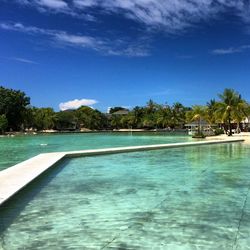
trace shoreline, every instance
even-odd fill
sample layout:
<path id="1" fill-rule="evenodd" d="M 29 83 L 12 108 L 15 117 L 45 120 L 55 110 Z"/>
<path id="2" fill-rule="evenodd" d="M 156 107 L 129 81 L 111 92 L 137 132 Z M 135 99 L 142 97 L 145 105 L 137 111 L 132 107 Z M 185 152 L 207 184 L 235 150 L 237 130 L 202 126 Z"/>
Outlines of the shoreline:
<path id="1" fill-rule="evenodd" d="M 205 138 L 205 140 L 212 140 L 216 139 L 221 140 L 225 140 L 226 138 L 230 139 L 228 138 L 239 139 L 244 139 L 244 144 L 250 144 L 250 132 L 242 132 L 239 134 L 234 134 L 231 136 L 229 136 L 225 134 L 214 136 L 210 136 Z"/>
<path id="2" fill-rule="evenodd" d="M 54 130 L 34 131 L 19 132 L 21 131 L 6 132 L 5 134 L 0 135 L 1 136 L 9 136 L 14 135 L 12 136 L 19 135 L 28 135 L 47 134 L 71 134 L 98 133 L 128 133 L 128 132 L 155 133 L 159 132 L 166 133 L 186 133 L 186 135 L 188 131 L 185 129 L 166 130 L 164 129 L 150 129 L 152 130 L 144 129 L 117 129 L 112 130 L 89 130 L 77 131 L 79 130 L 73 131 L 64 131 Z"/>
<path id="3" fill-rule="evenodd" d="M 106 133 L 130 133 L 128 132 L 137 133 L 156 133 L 177 134 L 183 134 L 188 135 L 187 130 L 183 129 L 169 130 L 158 129 L 160 130 L 153 129 L 151 130 L 143 129 L 121 129 L 117 130 L 95 130 L 73 131 L 63 131 L 53 130 L 25 132 L 8 132 L 4 134 L 0 135 L 0 139 L 2 137 L 10 137 L 28 135 L 26 136 L 37 135 L 41 135 L 64 134 L 77 134 Z M 204 141 L 209 140 L 223 140 L 232 138 L 237 139 L 244 139 L 244 144 L 250 144 L 250 132 L 242 132 L 239 134 L 233 134 L 231 137 L 225 134 L 209 136 L 203 138 Z"/>

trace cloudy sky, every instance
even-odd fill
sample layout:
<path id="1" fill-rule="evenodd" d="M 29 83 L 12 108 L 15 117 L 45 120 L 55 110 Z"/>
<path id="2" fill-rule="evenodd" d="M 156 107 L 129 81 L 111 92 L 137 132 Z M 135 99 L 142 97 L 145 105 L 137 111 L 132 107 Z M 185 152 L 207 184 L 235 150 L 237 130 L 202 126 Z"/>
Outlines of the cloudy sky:
<path id="1" fill-rule="evenodd" d="M 137 105 L 143 105 L 151 98 L 160 103 L 171 103 L 179 101 L 186 105 L 203 104 L 227 87 L 236 89 L 250 102 L 250 1 L 246 0 L 63 0 L 0 0 L 0 85 L 25 91 L 31 98 L 32 104 L 39 107 L 44 106 L 51 106 L 57 110 L 77 107 L 81 105 L 88 105 L 105 111 L 110 106 L 122 106 L 131 107 Z"/>

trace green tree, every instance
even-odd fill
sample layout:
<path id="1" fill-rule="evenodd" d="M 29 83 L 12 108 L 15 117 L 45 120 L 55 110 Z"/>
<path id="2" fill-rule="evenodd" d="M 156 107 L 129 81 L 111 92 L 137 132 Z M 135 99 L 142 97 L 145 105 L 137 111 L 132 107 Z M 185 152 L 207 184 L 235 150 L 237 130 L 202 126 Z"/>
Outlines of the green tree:
<path id="1" fill-rule="evenodd" d="M 92 122 L 93 120 L 92 125 L 93 126 L 89 128 L 93 129 L 105 129 L 108 125 L 108 120 L 106 115 L 102 113 L 98 110 L 95 109 L 93 113 L 92 120 L 93 118 Z"/>
<path id="2" fill-rule="evenodd" d="M 157 127 L 157 112 L 160 110 L 161 106 L 156 103 L 152 100 L 150 99 L 147 103 L 147 104 L 143 109 L 142 123 L 142 127 L 152 129 Z"/>
<path id="3" fill-rule="evenodd" d="M 17 90 L 10 89 L 0 86 L 0 101 L 1 99 L 0 106 L 0 115 L 5 115 L 8 121 L 8 128 L 13 130 L 17 130 L 21 129 L 25 119 L 25 112 L 27 107 L 30 103 L 30 98 L 26 96 L 24 92 Z"/>
<path id="4" fill-rule="evenodd" d="M 205 113 L 205 107 L 203 106 L 196 105 L 192 107 L 192 110 L 188 111 L 186 114 L 186 118 L 188 122 L 193 121 L 197 121 L 198 125 L 198 135 L 201 135 L 202 134 L 201 127 L 201 120 L 206 118 Z"/>
<path id="5" fill-rule="evenodd" d="M 243 118 L 247 116 L 247 105 L 246 101 L 242 99 L 241 95 L 239 93 L 232 89 L 225 89 L 223 93 L 219 94 L 220 102 L 218 102 L 216 111 L 217 117 L 219 117 L 222 122 L 227 123 L 228 127 L 228 131 L 227 133 L 230 137 L 232 134 L 232 123 L 235 119 L 239 125 Z"/>
<path id="6" fill-rule="evenodd" d="M 56 120 L 55 124 L 57 129 L 60 130 L 75 130 L 77 127 L 77 119 L 73 110 L 64 110 L 66 111 L 61 111 L 57 113 L 56 112 L 55 120 Z"/>
<path id="7" fill-rule="evenodd" d="M 127 114 L 129 115 L 123 115 L 121 118 L 120 123 L 121 121 L 121 126 L 124 128 L 137 128 L 138 126 L 138 120 L 135 112 L 133 111 L 132 111 Z"/>
<path id="8" fill-rule="evenodd" d="M 176 103 L 175 102 L 171 108 L 171 126 L 172 128 L 177 127 L 183 127 L 185 123 L 185 116 L 187 108 L 184 107 L 181 103 L 177 102 Z"/>
<path id="9" fill-rule="evenodd" d="M 75 111 L 75 114 L 77 119 L 78 127 L 82 128 L 95 129 L 104 129 L 107 125 L 107 117 L 99 111 L 86 106 L 82 106 Z"/>
<path id="10" fill-rule="evenodd" d="M 8 121 L 5 115 L 0 115 L 0 132 L 3 134 L 4 133 L 8 126 Z"/>
<path id="11" fill-rule="evenodd" d="M 112 107 L 111 109 L 110 107 L 109 114 L 112 114 L 118 111 L 123 110 L 128 110 L 126 108 L 122 107 Z"/>
<path id="12" fill-rule="evenodd" d="M 162 128 L 166 128 L 170 126 L 171 124 L 171 108 L 167 105 L 165 106 L 161 106 L 158 110 L 156 114 L 156 122 L 158 127 Z"/>
<path id="13" fill-rule="evenodd" d="M 79 108 L 75 111 L 75 114 L 77 119 L 78 127 L 85 128 L 86 128 L 90 129 L 92 125 L 91 122 L 92 124 L 93 109 L 90 109 L 92 108 L 85 106 L 83 106 Z"/>
<path id="14" fill-rule="evenodd" d="M 33 127 L 39 130 L 46 130 L 54 128 L 55 124 L 56 116 L 54 110 L 51 108 L 34 108 L 32 109 L 33 119 Z"/>
<path id="15" fill-rule="evenodd" d="M 28 106 L 25 111 L 24 114 L 24 128 L 29 129 L 34 128 L 34 107 Z"/>
<path id="16" fill-rule="evenodd" d="M 134 123 L 133 127 L 136 128 L 141 128 L 142 126 L 142 122 L 144 114 L 144 108 L 142 107 L 137 106 L 133 108 L 132 113 L 134 117 L 133 120 L 134 118 Z"/>
<path id="17" fill-rule="evenodd" d="M 143 117 L 143 121 L 142 124 L 144 128 L 152 129 L 156 127 L 157 126 L 156 117 L 154 114 L 155 113 L 149 113 L 151 114 L 147 114 Z"/>
<path id="18" fill-rule="evenodd" d="M 211 99 L 207 104 L 205 108 L 205 119 L 209 124 L 211 130 L 213 124 L 219 123 L 219 120 L 217 116 L 217 109 L 218 103 L 214 100 L 216 99 Z"/>
<path id="19" fill-rule="evenodd" d="M 111 127 L 117 129 L 122 128 L 122 120 L 123 116 L 121 115 L 112 115 L 110 121 Z"/>
<path id="20" fill-rule="evenodd" d="M 240 133 L 240 123 L 246 118 L 247 118 L 250 113 L 249 110 L 249 105 L 245 100 L 241 99 L 241 95 L 238 96 L 239 99 L 238 99 L 234 114 L 233 115 L 234 120 L 237 124 L 236 132 L 239 133 Z"/>
<path id="21" fill-rule="evenodd" d="M 160 107 L 161 106 L 156 103 L 151 99 L 147 102 L 147 104 L 145 108 L 146 113 L 148 114 L 152 114 L 156 112 Z"/>

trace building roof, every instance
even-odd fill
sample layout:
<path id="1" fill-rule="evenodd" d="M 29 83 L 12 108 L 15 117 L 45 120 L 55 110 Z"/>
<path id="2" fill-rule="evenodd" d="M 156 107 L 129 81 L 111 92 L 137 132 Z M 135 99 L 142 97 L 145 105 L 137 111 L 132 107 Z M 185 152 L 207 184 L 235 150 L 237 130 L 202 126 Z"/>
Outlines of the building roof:
<path id="1" fill-rule="evenodd" d="M 126 109 L 122 110 L 119 110 L 111 114 L 114 115 L 127 115 L 129 112 L 129 110 L 124 110 Z"/>
<path id="2" fill-rule="evenodd" d="M 210 125 L 207 121 L 203 120 L 199 121 L 201 122 L 196 121 L 190 122 L 192 123 L 185 124 L 185 126 L 199 126 L 197 125 L 204 126 L 209 126 Z"/>

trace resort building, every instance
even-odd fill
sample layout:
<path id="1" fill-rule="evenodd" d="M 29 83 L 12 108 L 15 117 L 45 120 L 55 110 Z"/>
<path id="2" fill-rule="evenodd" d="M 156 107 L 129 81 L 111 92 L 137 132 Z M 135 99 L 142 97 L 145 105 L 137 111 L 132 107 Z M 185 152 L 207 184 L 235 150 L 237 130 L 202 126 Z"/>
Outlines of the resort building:
<path id="1" fill-rule="evenodd" d="M 114 115 L 128 115 L 129 111 L 128 109 L 121 109 L 123 110 L 119 110 L 111 114 Z"/>
<path id="2" fill-rule="evenodd" d="M 204 135 L 214 135 L 214 128 L 219 127 L 215 124 L 211 125 L 212 124 L 207 123 L 207 121 L 203 120 L 199 121 L 194 121 L 190 123 L 186 124 L 185 125 L 185 126 L 188 130 L 188 134 L 191 135 L 193 135 L 198 132 L 198 129 L 200 125 L 200 132 L 201 130 Z"/>

